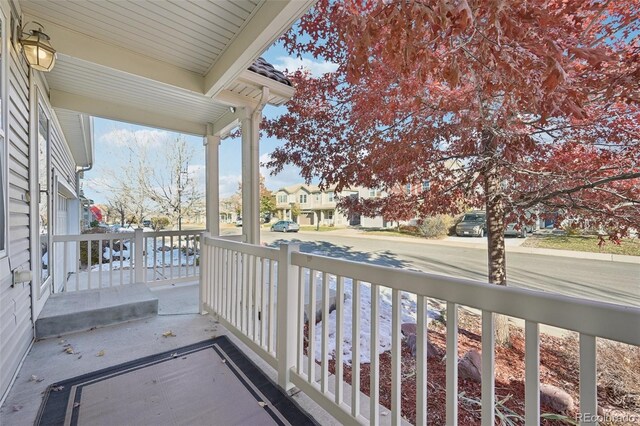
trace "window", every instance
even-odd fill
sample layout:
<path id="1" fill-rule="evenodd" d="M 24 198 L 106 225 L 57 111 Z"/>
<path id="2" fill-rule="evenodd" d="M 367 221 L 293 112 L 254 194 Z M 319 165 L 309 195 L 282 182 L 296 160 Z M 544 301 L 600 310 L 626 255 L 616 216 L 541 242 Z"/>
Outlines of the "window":
<path id="1" fill-rule="evenodd" d="M 279 194 L 281 195 L 278 195 L 278 203 L 286 203 L 287 201 L 287 195 L 283 194 Z"/>
<path id="2" fill-rule="evenodd" d="M 334 200 L 334 192 L 328 192 L 327 195 L 328 202 L 333 202 Z"/>
<path id="3" fill-rule="evenodd" d="M 422 184 L 422 190 L 425 191 L 429 191 L 430 189 L 430 182 L 428 181 L 424 181 Z"/>
<path id="4" fill-rule="evenodd" d="M 376 197 L 377 193 L 377 190 L 375 189 L 370 189 L 369 192 L 369 197 Z"/>
<path id="5" fill-rule="evenodd" d="M 307 195 L 305 194 L 300 194 L 299 199 L 300 204 L 306 204 L 307 202 Z"/>
<path id="6" fill-rule="evenodd" d="M 314 201 L 320 203 L 321 201 L 321 195 L 320 193 L 316 193 L 314 197 Z"/>
<path id="7" fill-rule="evenodd" d="M 411 183 L 407 183 L 409 184 L 406 184 L 405 189 L 407 194 L 410 194 L 411 192 Z"/>
<path id="8" fill-rule="evenodd" d="M 329 220 L 333 220 L 333 211 L 331 210 L 327 212 L 327 219 Z"/>
<path id="9" fill-rule="evenodd" d="M 50 126 L 49 119 L 45 113 L 40 103 L 38 106 L 38 156 L 37 160 L 38 164 L 39 205 L 39 241 L 41 261 L 41 284 L 45 282 L 50 276 L 50 263 L 49 259 L 50 247 L 50 213 L 49 192 L 50 188 L 49 181 L 49 140 Z"/>

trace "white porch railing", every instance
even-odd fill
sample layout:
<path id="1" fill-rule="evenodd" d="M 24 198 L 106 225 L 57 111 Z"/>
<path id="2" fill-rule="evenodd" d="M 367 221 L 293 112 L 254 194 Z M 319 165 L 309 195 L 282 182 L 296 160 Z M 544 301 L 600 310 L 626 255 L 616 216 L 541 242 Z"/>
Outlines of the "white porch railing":
<path id="1" fill-rule="evenodd" d="M 482 311 L 482 424 L 487 426 L 495 424 L 494 353 L 494 312 L 525 320 L 525 425 L 538 425 L 540 421 L 540 323 L 579 333 L 580 375 L 580 413 L 595 415 L 597 411 L 596 336 L 640 347 L 640 309 L 578 299 L 569 297 L 430 274 L 352 262 L 298 252 L 295 245 L 282 245 L 279 249 L 257 246 L 215 238 L 203 237 L 201 269 L 201 305 L 203 310 L 216 315 L 220 322 L 277 370 L 279 385 L 287 390 L 295 385 L 344 424 L 361 423 L 378 424 L 381 419 L 395 425 L 401 424 L 401 302 L 408 297 L 415 301 L 417 310 L 416 357 L 416 424 L 425 425 L 427 417 L 427 298 L 446 301 L 446 425 L 458 425 L 458 305 L 473 307 Z M 392 378 L 391 413 L 383 418 L 379 410 L 379 353 L 377 344 L 370 344 L 370 395 L 364 416 L 360 406 L 366 399 L 360 394 L 360 345 L 363 330 L 369 333 L 371 342 L 378 342 L 380 337 L 381 297 L 391 297 L 390 329 Z M 314 326 L 308 326 L 305 334 L 305 317 L 314 319 L 317 299 L 321 302 L 322 319 L 329 318 L 330 287 L 335 288 L 336 319 L 330 331 L 329 321 L 323 320 L 318 338 Z M 352 363 L 351 391 L 343 380 L 345 319 L 351 313 Z M 361 296 L 363 291 L 371 295 L 370 330 L 361 329 Z M 348 288 L 351 293 L 351 311 L 346 311 L 344 295 Z M 329 360 L 335 356 L 335 376 L 329 374 Z M 330 333 L 338 343 L 334 352 L 329 350 Z"/>
<path id="2" fill-rule="evenodd" d="M 54 271 L 54 288 L 58 291 L 75 291 L 124 285 L 144 282 L 151 286 L 198 280 L 199 273 L 200 241 L 201 230 L 144 232 L 140 228 L 131 232 L 75 235 L 53 235 L 53 256 L 63 261 L 53 263 L 62 271 Z"/>

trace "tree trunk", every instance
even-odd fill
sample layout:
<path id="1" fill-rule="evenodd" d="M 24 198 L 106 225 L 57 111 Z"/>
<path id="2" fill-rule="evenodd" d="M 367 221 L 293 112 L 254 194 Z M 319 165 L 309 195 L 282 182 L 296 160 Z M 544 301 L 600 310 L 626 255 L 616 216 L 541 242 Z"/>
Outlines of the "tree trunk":
<path id="1" fill-rule="evenodd" d="M 486 215 L 488 259 L 488 281 L 493 284 L 506 286 L 506 257 L 504 239 L 504 216 L 505 216 L 500 174 L 498 169 L 496 144 L 495 137 L 491 136 L 485 136 L 485 155 L 486 167 L 484 175 L 484 186 L 486 201 Z M 496 315 L 495 320 L 496 344 L 505 345 L 509 343 L 509 337 L 508 318 L 502 315 Z"/>

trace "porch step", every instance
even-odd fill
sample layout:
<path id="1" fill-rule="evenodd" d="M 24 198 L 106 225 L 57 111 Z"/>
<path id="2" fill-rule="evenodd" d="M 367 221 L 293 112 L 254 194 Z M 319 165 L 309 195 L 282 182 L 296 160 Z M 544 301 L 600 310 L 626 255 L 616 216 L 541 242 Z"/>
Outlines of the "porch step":
<path id="1" fill-rule="evenodd" d="M 105 326 L 133 320 L 147 318 L 158 314 L 158 300 L 145 284 L 129 284 L 116 287 L 54 294 L 49 297 L 35 325 L 35 334 L 38 339 L 90 329 L 96 327 Z"/>

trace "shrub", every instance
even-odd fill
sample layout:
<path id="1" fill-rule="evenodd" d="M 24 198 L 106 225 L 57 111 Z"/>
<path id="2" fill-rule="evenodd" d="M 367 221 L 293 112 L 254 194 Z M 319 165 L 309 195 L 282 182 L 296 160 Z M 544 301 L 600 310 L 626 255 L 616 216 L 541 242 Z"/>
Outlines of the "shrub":
<path id="1" fill-rule="evenodd" d="M 171 224 L 170 219 L 167 217 L 162 216 L 158 217 L 154 217 L 150 218 L 152 226 L 155 231 L 158 231 L 164 229 Z"/>
<path id="2" fill-rule="evenodd" d="M 100 245 L 98 240 L 91 242 L 91 264 L 94 265 L 99 263 L 99 260 L 102 253 L 100 253 Z M 81 265 L 86 266 L 88 265 L 88 241 L 81 241 L 80 244 L 80 252 L 79 254 Z M 83 232 L 83 234 L 97 234 L 106 233 L 107 231 L 102 228 L 96 227 L 90 229 Z M 104 240 L 102 243 L 102 249 L 104 250 L 108 245 L 108 241 Z"/>
<path id="3" fill-rule="evenodd" d="M 430 217 L 424 218 L 419 226 L 419 230 L 421 235 L 427 238 L 443 238 L 447 236 L 454 221 L 452 217 L 448 215 L 440 214 Z"/>

